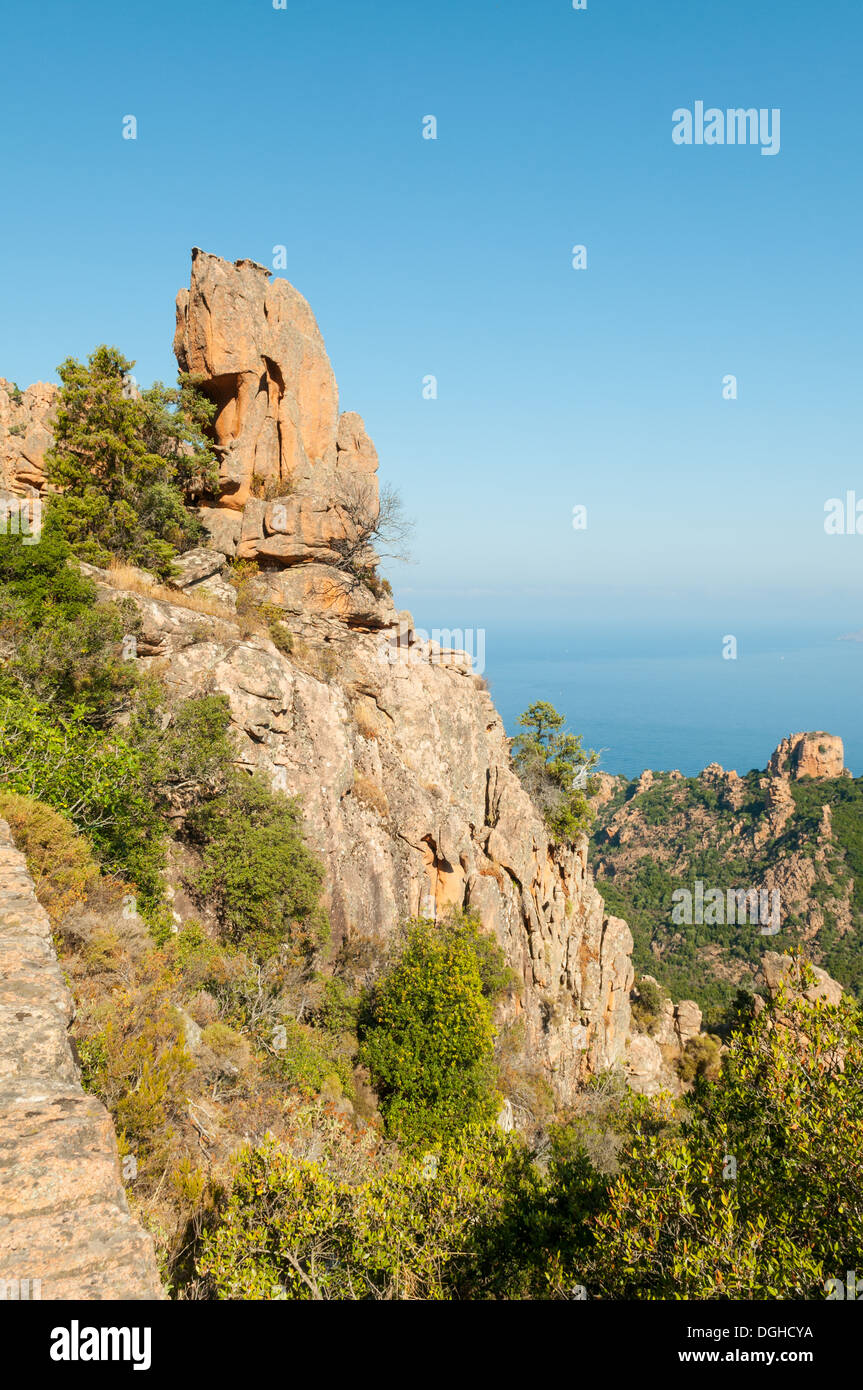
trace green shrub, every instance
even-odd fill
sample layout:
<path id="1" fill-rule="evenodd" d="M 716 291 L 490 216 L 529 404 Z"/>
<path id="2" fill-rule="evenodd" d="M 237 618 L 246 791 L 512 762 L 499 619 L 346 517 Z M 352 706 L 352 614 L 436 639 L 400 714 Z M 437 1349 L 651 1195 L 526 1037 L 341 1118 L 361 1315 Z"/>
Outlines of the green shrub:
<path id="1" fill-rule="evenodd" d="M 321 1001 L 315 1013 L 315 1022 L 317 1026 L 334 1035 L 356 1032 L 361 1004 L 360 997 L 352 993 L 341 979 L 328 977 L 323 980 Z"/>
<path id="2" fill-rule="evenodd" d="M 185 1115 L 188 1079 L 194 1064 L 183 1043 L 174 1011 L 163 995 L 165 983 L 157 980 L 150 989 L 134 992 L 116 990 L 102 1010 L 96 1027 L 76 1040 L 76 1047 L 85 1089 L 99 1096 L 112 1112 L 124 1146 L 135 1151 L 142 1164 L 160 1164 L 171 1147 L 175 1127 Z"/>
<path id="3" fill-rule="evenodd" d="M 553 1242 L 565 1227 L 548 1219 L 552 1208 L 526 1152 L 499 1133 L 469 1130 L 441 1154 L 401 1158 L 389 1172 L 371 1174 L 360 1183 L 335 1180 L 321 1164 L 300 1160 L 271 1142 L 242 1153 L 220 1223 L 205 1234 L 198 1268 L 218 1299 L 421 1299 L 426 1300 L 519 1295 L 524 1282 L 541 1296 L 558 1291 L 560 1266 Z"/>
<path id="4" fill-rule="evenodd" d="M 641 977 L 636 982 L 636 997 L 632 1002 L 632 1020 L 641 1031 L 648 1032 L 661 1020 L 666 996 L 660 987 L 653 979 Z"/>
<path id="5" fill-rule="evenodd" d="M 302 815 L 297 801 L 271 792 L 257 778 L 242 778 L 222 795 L 193 810 L 187 823 L 190 833 L 202 846 L 203 867 L 191 883 L 194 890 L 214 905 L 228 938 L 264 961 L 284 948 L 294 956 L 306 955 L 326 939 L 329 927 L 320 900 L 323 883 L 323 867 L 306 846 L 302 834 Z"/>
<path id="6" fill-rule="evenodd" d="M 270 603 L 265 603 L 260 606 L 259 612 L 267 625 L 269 634 L 275 646 L 284 654 L 290 654 L 294 648 L 294 639 L 293 635 L 283 620 L 285 615 L 284 610 L 277 605 Z"/>
<path id="7" fill-rule="evenodd" d="M 67 817 L 89 840 L 104 867 L 122 874 L 138 887 L 143 908 L 161 898 L 161 871 L 164 861 L 164 835 L 162 823 L 144 790 L 146 749 L 132 746 L 118 729 L 107 733 L 93 728 L 76 710 L 64 715 L 22 694 L 13 699 L 0 694 L 0 786 L 46 803 Z"/>
<path id="8" fill-rule="evenodd" d="M 420 919 L 409 924 L 406 944 L 400 958 L 379 983 L 367 1007 L 361 1030 L 361 1057 L 368 1067 L 381 1097 L 381 1106 L 389 1131 L 408 1145 L 449 1137 L 467 1125 L 487 1123 L 495 1114 L 499 1102 L 494 1085 L 492 1008 L 483 984 L 481 960 L 487 976 L 499 978 L 503 973 L 472 918 L 460 916 L 439 924 Z"/>
<path id="9" fill-rule="evenodd" d="M 276 1037 L 273 1056 L 268 1059 L 267 1071 L 284 1085 L 310 1098 L 322 1092 L 334 1096 L 350 1089 L 350 1067 L 346 1059 L 338 1056 L 334 1050 L 332 1036 L 301 1024 L 290 1018 L 283 1018 Z"/>
<path id="10" fill-rule="evenodd" d="M 847 999 L 837 1006 L 790 997 L 783 991 L 731 1039 L 718 1084 L 698 1080 L 681 1128 L 654 1136 L 637 1131 L 627 1162 L 611 1189 L 607 1207 L 596 1219 L 597 1245 L 589 1291 L 607 1298 L 676 1299 L 816 1299 L 824 1296 L 824 1280 L 854 1268 L 863 1244 L 863 1100 L 860 1013 Z"/>
<path id="11" fill-rule="evenodd" d="M 678 1072 L 682 1080 L 691 1083 L 699 1076 L 715 1082 L 720 1072 L 720 1039 L 710 1034 L 700 1034 L 687 1041 L 683 1054 L 678 1063 Z"/>
<path id="12" fill-rule="evenodd" d="M 4 604 L 13 601 L 28 625 L 39 626 L 60 616 L 68 620 L 73 619 L 92 607 L 96 599 L 96 588 L 93 582 L 68 563 L 71 553 L 69 544 L 58 535 L 43 535 L 37 544 L 25 544 L 23 537 L 0 533 L 0 583 L 2 587 Z"/>

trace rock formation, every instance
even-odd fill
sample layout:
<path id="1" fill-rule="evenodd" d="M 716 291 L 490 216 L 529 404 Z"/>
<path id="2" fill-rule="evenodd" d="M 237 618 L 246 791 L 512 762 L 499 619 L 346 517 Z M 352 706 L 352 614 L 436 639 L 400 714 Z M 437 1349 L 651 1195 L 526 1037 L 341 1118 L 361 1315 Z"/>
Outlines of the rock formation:
<path id="1" fill-rule="evenodd" d="M 773 754 L 768 765 L 768 772 L 773 776 L 786 776 L 796 781 L 804 777 L 819 778 L 832 778 L 844 775 L 844 749 L 842 739 L 822 731 L 793 734 L 782 740 Z"/>
<path id="2" fill-rule="evenodd" d="M 512 769 L 504 727 L 468 655 L 422 638 L 408 613 L 397 613 L 385 589 L 345 570 L 337 542 L 351 536 L 359 496 L 372 514 L 378 509 L 377 456 L 358 414 L 339 412 L 334 374 L 309 305 L 294 288 L 248 260 L 231 263 L 195 250 L 190 289 L 178 295 L 175 347 L 181 369 L 193 373 L 218 407 L 213 430 L 221 468 L 219 495 L 202 511 L 211 543 L 181 558 L 174 602 L 163 591 L 131 593 L 144 619 L 138 658 L 158 661 L 161 677 L 180 695 L 223 692 L 230 704 L 238 762 L 303 801 L 308 838 L 326 862 L 329 910 L 337 947 L 380 959 L 404 918 L 419 913 L 436 917 L 453 907 L 475 909 L 525 983 L 503 1009 L 502 1024 L 520 1017 L 531 1055 L 565 1101 L 585 1075 L 622 1060 L 629 1031 L 632 940 L 626 923 L 606 914 L 587 867 L 586 846 L 556 847 Z M 294 649 L 277 649 L 262 624 L 250 632 L 243 612 L 281 612 Z M 228 561 L 255 560 L 255 572 L 238 580 Z M 110 595 L 117 576 L 91 570 Z"/>
<path id="3" fill-rule="evenodd" d="M 811 1002 L 821 1001 L 836 1006 L 844 995 L 840 984 L 825 971 L 817 966 L 809 966 L 814 976 L 814 983 L 801 990 L 799 966 L 792 957 L 774 952 L 766 952 L 762 959 L 759 982 L 765 985 L 769 994 L 774 997 L 782 986 L 792 994 L 797 994 Z"/>
<path id="4" fill-rule="evenodd" d="M 742 777 L 713 763 L 696 778 L 682 780 L 678 774 L 660 772 L 631 781 L 616 778 L 596 801 L 593 865 L 601 891 L 604 880 L 615 884 L 621 909 L 634 921 L 639 913 L 638 899 L 627 896 L 634 891 L 642 902 L 641 948 L 648 947 L 655 958 L 687 972 L 693 992 L 708 982 L 719 985 L 730 1004 L 731 987 L 754 987 L 759 958 L 755 951 L 760 937 L 786 931 L 806 944 L 815 958 L 833 969 L 841 941 L 861 929 L 855 894 L 856 859 L 848 815 L 834 818 L 833 810 L 854 804 L 859 788 L 848 783 L 841 738 L 822 732 L 795 734 L 779 743 L 765 771 Z M 695 948 L 698 964 L 686 959 L 692 937 L 671 915 L 674 889 L 692 890 L 699 879 L 707 890 L 757 892 L 767 919 L 746 922 L 727 915 L 705 921 Z M 643 910 L 645 881 L 656 866 L 667 879 L 666 890 L 647 889 L 656 897 L 649 919 Z M 802 799 L 795 783 L 802 777 L 814 779 L 811 792 Z"/>
<path id="5" fill-rule="evenodd" d="M 684 1000 L 674 1003 L 669 997 L 663 997 L 661 1016 L 647 1032 L 633 1032 L 627 1055 L 626 1065 L 630 1088 L 642 1095 L 652 1096 L 666 1090 L 675 1095 L 681 1095 L 685 1088 L 680 1079 L 677 1066 L 685 1051 L 687 1043 L 701 1032 L 702 1012 L 693 1000 Z M 656 981 L 652 976 L 646 975 L 640 979 L 655 985 Z"/>
<path id="6" fill-rule="evenodd" d="M 175 348 L 180 368 L 194 375 L 217 408 L 212 432 L 219 463 L 220 495 L 202 513 L 216 547 L 228 556 L 257 561 L 268 570 L 315 564 L 324 568 L 283 586 L 286 593 L 348 613 L 351 585 L 338 573 L 339 549 L 357 539 L 359 520 L 374 521 L 378 513 L 377 454 L 357 413 L 339 414 L 336 381 L 309 303 L 285 280 L 271 280 L 271 271 L 246 259 L 233 264 L 195 249 L 190 288 L 178 294 Z"/>
<path id="7" fill-rule="evenodd" d="M 74 1007 L 54 952 L 49 919 L 37 901 L 23 856 L 14 848 L 7 824 L 0 820 L 0 1297 L 53 1299 L 138 1300 L 162 1298 L 152 1240 L 130 1215 L 122 1183 L 112 1120 L 102 1103 L 83 1092 L 67 1035 Z"/>
<path id="8" fill-rule="evenodd" d="M 12 383 L 0 377 L 0 492 L 10 493 L 19 497 L 41 492 L 44 487 L 44 458 L 52 440 L 52 423 L 59 389 L 51 384 L 37 383 L 21 391 Z"/>

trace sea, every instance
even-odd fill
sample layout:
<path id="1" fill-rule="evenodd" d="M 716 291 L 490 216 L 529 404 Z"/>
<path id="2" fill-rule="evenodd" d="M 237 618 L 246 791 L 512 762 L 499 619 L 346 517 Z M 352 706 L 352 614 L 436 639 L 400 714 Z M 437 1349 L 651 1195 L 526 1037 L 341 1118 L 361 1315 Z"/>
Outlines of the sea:
<path id="1" fill-rule="evenodd" d="M 863 641 L 842 640 L 848 629 L 819 625 L 737 629 L 735 655 L 720 630 L 677 626 L 659 630 L 647 624 L 584 623 L 574 619 L 523 623 L 500 621 L 480 629 L 468 629 L 476 666 L 481 667 L 509 735 L 518 733 L 517 716 L 536 700 L 547 700 L 566 717 L 569 731 L 582 735 L 585 746 L 599 751 L 602 770 L 632 778 L 645 769 L 678 771 L 692 777 L 712 762 L 743 774 L 754 768 L 764 768 L 775 746 L 789 733 L 822 730 L 844 739 L 846 764 L 855 776 L 863 774 Z"/>

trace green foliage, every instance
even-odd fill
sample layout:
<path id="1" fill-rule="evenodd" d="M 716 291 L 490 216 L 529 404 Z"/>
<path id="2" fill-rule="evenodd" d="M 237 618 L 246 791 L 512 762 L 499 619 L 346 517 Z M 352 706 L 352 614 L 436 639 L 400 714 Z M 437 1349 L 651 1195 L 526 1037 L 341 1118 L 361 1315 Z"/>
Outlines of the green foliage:
<path id="1" fill-rule="evenodd" d="M 423 919 L 409 923 L 404 951 L 376 988 L 361 1026 L 361 1057 L 369 1068 L 380 1097 L 389 1132 L 409 1145 L 449 1137 L 465 1126 L 483 1124 L 493 1116 L 499 1103 L 494 1088 L 492 1009 L 488 991 L 503 979 L 499 948 L 481 935 L 476 919 L 463 914 L 438 924 Z"/>
<path id="2" fill-rule="evenodd" d="M 526 1244 L 520 1222 L 512 1220 L 515 1210 L 528 1216 L 540 1193 L 540 1180 L 524 1151 L 498 1133 L 468 1130 L 442 1153 L 402 1159 L 390 1170 L 355 1184 L 333 1179 L 320 1164 L 298 1160 L 271 1142 L 242 1154 L 231 1192 L 219 1225 L 205 1236 L 199 1267 L 220 1299 L 432 1299 L 479 1297 L 514 1283 L 512 1261 L 522 1269 L 538 1244 L 541 1228 L 534 1224 L 534 1241 Z M 549 1269 L 548 1252 L 543 1252 L 543 1267 Z"/>
<path id="3" fill-rule="evenodd" d="M 38 545 L 26 546 L 18 537 L 0 537 L 0 638 L 7 651 L 0 687 L 12 697 L 20 687 L 47 705 L 73 709 L 79 714 L 99 723 L 123 708 L 137 683 L 134 664 L 123 659 L 123 639 L 141 628 L 137 611 L 128 599 L 118 603 L 96 603 L 96 587 L 69 563 L 69 547 L 58 537 L 44 536 Z"/>
<path id="4" fill-rule="evenodd" d="M 86 835 L 104 866 L 129 878 L 141 892 L 144 906 L 157 900 L 161 890 L 160 871 L 164 860 L 163 827 L 144 790 L 146 750 L 130 744 L 119 729 L 107 733 L 94 728 L 78 710 L 64 715 L 23 694 L 11 699 L 0 694 L 0 786 L 47 803 L 65 816 Z"/>
<path id="5" fill-rule="evenodd" d="M 632 1002 L 632 1018 L 635 1025 L 643 1032 L 650 1032 L 662 1017 L 666 996 L 655 980 L 651 978 L 640 977 L 636 983 L 636 997 Z"/>
<path id="6" fill-rule="evenodd" d="M 533 703 L 516 721 L 526 732 L 513 740 L 513 764 L 524 786 L 542 813 L 550 830 L 559 840 L 575 840 L 588 826 L 593 816 L 589 799 L 597 787 L 589 775 L 598 763 L 598 753 L 583 749 L 581 736 L 564 732 L 565 719 L 547 701 Z"/>
<path id="7" fill-rule="evenodd" d="M 11 610 L 29 626 L 37 627 L 58 617 L 71 620 L 87 612 L 95 602 L 96 594 L 95 584 L 68 563 L 71 552 L 69 545 L 58 535 L 43 535 L 37 544 L 26 544 L 22 536 L 0 534 L 0 583 L 5 614 Z"/>
<path id="8" fill-rule="evenodd" d="M 184 504 L 184 491 L 212 484 L 214 461 L 202 434 L 212 411 L 187 378 L 176 391 L 159 383 L 140 393 L 129 387 L 132 363 L 114 348 L 100 346 L 84 364 L 70 357 L 57 369 L 63 383 L 54 428 L 54 443 L 45 460 L 47 478 L 62 491 L 51 499 L 45 522 L 46 533 L 64 537 L 81 557 L 104 567 L 113 556 L 168 577 L 175 554 L 195 543 L 201 532 L 200 524 Z"/>
<path id="9" fill-rule="evenodd" d="M 863 1057 L 859 1013 L 847 1000 L 836 1006 L 782 994 L 733 1036 L 718 1085 L 703 1080 L 697 1084 L 694 1104 L 679 1130 L 658 1135 L 637 1134 L 628 1163 L 610 1191 L 608 1207 L 596 1219 L 597 1244 L 593 1262 L 593 1286 L 603 1297 L 660 1299 L 823 1298 L 825 1280 L 857 1267 L 863 1242 Z"/>
<path id="10" fill-rule="evenodd" d="M 226 695 L 213 694 L 190 698 L 174 705 L 167 704 L 164 690 L 156 684 L 143 690 L 133 709 L 130 725 L 130 739 L 148 752 L 143 770 L 148 796 L 162 815 L 191 802 L 203 804 L 225 790 L 236 780 L 232 764 L 234 750 L 229 737 L 230 707 Z"/>
<path id="11" fill-rule="evenodd" d="M 691 1083 L 698 1077 L 705 1077 L 709 1080 L 716 1080 L 720 1072 L 720 1039 L 710 1034 L 699 1034 L 687 1041 L 683 1054 L 678 1063 L 678 1072 L 684 1082 Z"/>
<path id="12" fill-rule="evenodd" d="M 328 977 L 323 980 L 321 1001 L 315 1013 L 315 1022 L 317 1026 L 334 1035 L 356 1032 L 361 1005 L 360 997 L 351 993 L 344 981 L 334 977 Z"/>
<path id="13" fill-rule="evenodd" d="M 323 1093 L 333 1097 L 351 1088 L 350 1067 L 345 1058 L 338 1055 L 331 1036 L 321 1030 L 309 1027 L 289 1018 L 283 1018 L 273 1055 L 268 1061 L 268 1072 L 286 1086 L 308 1097 Z"/>
<path id="14" fill-rule="evenodd" d="M 270 603 L 260 604 L 259 611 L 261 616 L 267 624 L 269 634 L 276 648 L 285 654 L 290 654 L 294 648 L 294 637 L 284 621 L 284 610 L 277 605 Z"/>
<path id="15" fill-rule="evenodd" d="M 77 1041 L 76 1047 L 85 1089 L 99 1096 L 113 1113 L 123 1149 L 135 1151 L 142 1165 L 159 1162 L 171 1144 L 175 1127 L 185 1113 L 187 1083 L 193 1064 L 181 1038 L 173 1009 L 163 996 L 164 980 L 159 980 L 150 989 L 136 993 L 118 991 L 105 1006 L 99 1027 Z"/>
<path id="16" fill-rule="evenodd" d="M 236 779 L 226 792 L 193 809 L 188 820 L 189 833 L 201 844 L 203 867 L 192 884 L 196 892 L 214 904 L 227 937 L 263 961 L 284 949 L 297 957 L 307 954 L 327 939 L 328 925 L 320 900 L 323 882 L 323 867 L 306 846 L 302 834 L 302 815 L 297 801 L 271 792 L 256 778 Z"/>

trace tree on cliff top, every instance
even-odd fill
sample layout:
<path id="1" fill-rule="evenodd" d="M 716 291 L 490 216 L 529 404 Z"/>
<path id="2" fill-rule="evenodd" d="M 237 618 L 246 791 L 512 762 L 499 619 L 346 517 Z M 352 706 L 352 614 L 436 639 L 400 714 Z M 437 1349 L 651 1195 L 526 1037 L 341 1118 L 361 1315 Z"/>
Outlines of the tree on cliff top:
<path id="1" fill-rule="evenodd" d="M 549 702 L 539 701 L 531 705 L 516 721 L 526 731 L 513 739 L 512 752 L 514 767 L 526 790 L 542 814 L 549 828 L 557 839 L 574 839 L 588 827 L 592 814 L 588 798 L 595 789 L 595 781 L 589 778 L 598 761 L 598 753 L 582 748 L 582 737 L 564 731 L 565 719 Z"/>
<path id="2" fill-rule="evenodd" d="M 45 460 L 48 481 L 61 491 L 51 499 L 45 529 L 68 540 L 79 557 L 104 566 L 113 556 L 168 576 L 173 556 L 196 542 L 201 529 L 196 517 L 185 507 L 185 496 L 213 482 L 214 460 L 203 433 L 212 409 L 196 389 L 192 378 L 182 378 L 179 388 L 167 388 L 159 383 L 139 392 L 130 374 L 134 364 L 114 348 L 100 345 L 85 364 L 69 357 L 58 369 L 62 385 L 54 430 L 54 443 Z"/>

